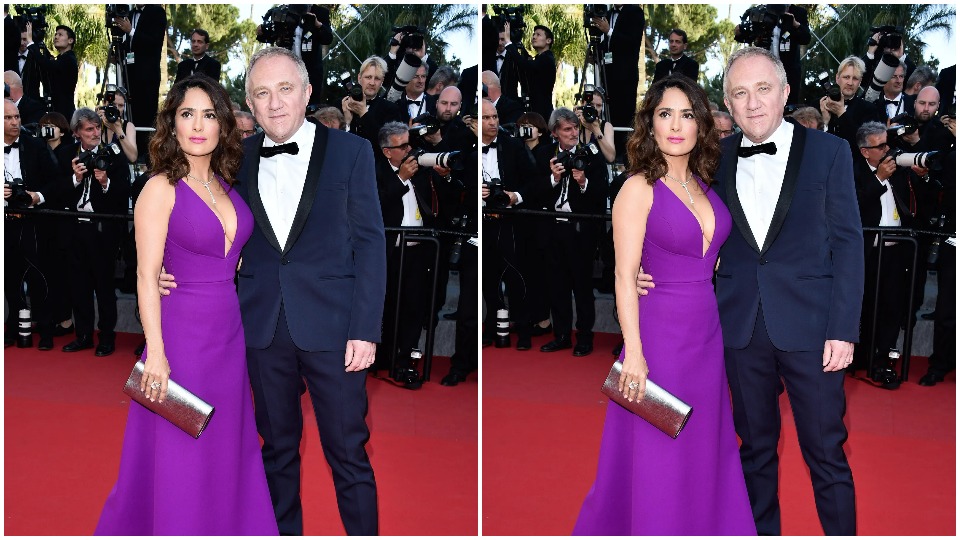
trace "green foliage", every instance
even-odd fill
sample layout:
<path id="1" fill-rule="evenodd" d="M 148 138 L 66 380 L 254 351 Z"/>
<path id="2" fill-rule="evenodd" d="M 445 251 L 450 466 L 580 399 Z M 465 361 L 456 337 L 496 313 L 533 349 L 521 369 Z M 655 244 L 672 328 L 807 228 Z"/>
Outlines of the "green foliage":
<path id="1" fill-rule="evenodd" d="M 684 30 L 688 36 L 687 54 L 703 66 L 709 57 L 708 52 L 724 35 L 720 24 L 714 22 L 717 15 L 716 7 L 705 4 L 658 4 L 644 6 L 647 25 L 646 36 L 646 49 L 647 73 L 652 76 L 655 64 L 667 55 L 668 38 L 672 29 L 677 28 Z M 732 24 L 730 28 L 732 39 Z"/>
<path id="2" fill-rule="evenodd" d="M 181 57 L 190 58 L 190 41 L 193 30 L 200 27 L 210 33 L 210 47 L 207 54 L 213 57 L 223 65 L 229 62 L 229 52 L 240 44 L 245 28 L 257 26 L 250 21 L 245 21 L 246 25 L 238 21 L 239 10 L 236 6 L 228 4 L 168 4 L 166 8 L 169 27 L 167 31 L 167 77 L 171 83 L 175 77 L 177 64 Z"/>

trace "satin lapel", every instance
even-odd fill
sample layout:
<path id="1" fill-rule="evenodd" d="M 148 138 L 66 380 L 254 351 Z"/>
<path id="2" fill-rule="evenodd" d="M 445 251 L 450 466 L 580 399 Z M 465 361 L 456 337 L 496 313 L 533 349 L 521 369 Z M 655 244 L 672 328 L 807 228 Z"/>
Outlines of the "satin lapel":
<path id="1" fill-rule="evenodd" d="M 761 255 L 767 251 L 777 237 L 784 223 L 793 198 L 798 181 L 800 167 L 804 152 L 806 133 L 806 128 L 794 124 L 794 133 L 780 195 L 765 240 Z"/>
<path id="2" fill-rule="evenodd" d="M 260 163 L 259 150 L 261 148 L 265 135 L 262 133 L 254 136 L 256 140 L 252 150 L 245 148 L 256 154 L 250 158 L 251 165 L 248 169 L 246 180 L 248 193 L 248 203 L 256 222 L 260 228 L 270 245 L 280 253 L 281 249 L 275 233 L 267 215 L 260 195 L 258 182 L 259 178 L 259 167 Z"/>
<path id="3" fill-rule="evenodd" d="M 739 158 L 736 152 L 742 141 L 743 134 L 736 134 L 727 139 L 733 139 L 730 144 L 724 145 L 724 150 L 728 156 L 723 162 L 723 179 L 726 196 L 726 202 L 733 221 L 746 241 L 755 251 L 760 252 L 759 247 L 756 243 L 755 237 L 746 218 L 737 190 L 737 180 L 736 176 Z"/>
<path id="4" fill-rule="evenodd" d="M 328 128 L 319 124 L 315 124 L 316 128 L 314 142 L 312 149 L 303 191 L 291 228 L 286 245 L 281 254 L 286 254 L 296 242 L 304 227 L 315 199 L 320 179 L 320 174 L 324 161 L 328 137 Z"/>

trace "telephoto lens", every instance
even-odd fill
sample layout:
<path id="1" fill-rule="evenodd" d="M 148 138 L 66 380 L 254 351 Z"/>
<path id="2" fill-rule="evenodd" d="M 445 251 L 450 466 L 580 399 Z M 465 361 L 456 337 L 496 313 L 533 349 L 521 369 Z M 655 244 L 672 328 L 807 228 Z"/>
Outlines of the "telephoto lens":
<path id="1" fill-rule="evenodd" d="M 510 347 L 509 324 L 509 313 L 507 309 L 497 309 L 496 328 L 496 334 L 494 344 L 496 348 L 506 348 Z"/>

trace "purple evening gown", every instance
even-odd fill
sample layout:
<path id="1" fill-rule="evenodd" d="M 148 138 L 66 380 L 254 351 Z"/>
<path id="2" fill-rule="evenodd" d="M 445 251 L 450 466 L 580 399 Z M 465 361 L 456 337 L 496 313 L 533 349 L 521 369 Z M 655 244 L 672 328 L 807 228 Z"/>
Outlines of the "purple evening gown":
<path id="1" fill-rule="evenodd" d="M 756 535 L 740 461 L 723 358 L 723 346 L 716 299 L 711 281 L 719 249 L 731 230 L 731 216 L 713 189 L 706 192 L 716 217 L 715 235 L 704 257 L 701 227 L 689 209 L 661 180 L 654 185 L 654 197 L 643 244 L 642 267 L 654 277 L 656 287 L 639 299 L 640 336 L 651 379 L 693 407 L 692 415 L 676 440 L 615 403 L 609 402 L 602 436 L 596 480 L 582 506 L 573 535 Z M 598 384 L 604 374 L 598 373 Z"/>
<path id="2" fill-rule="evenodd" d="M 172 379 L 215 407 L 215 411 L 206 429 L 197 440 L 135 402 L 130 403 L 117 483 L 105 502 L 95 535 L 278 535 L 277 528 L 262 461 L 245 358 L 245 344 L 234 281 L 239 255 L 253 228 L 252 214 L 235 189 L 228 192 L 238 216 L 236 239 L 224 257 L 224 230 L 213 211 L 183 180 L 176 185 L 176 201 L 170 217 L 163 261 L 166 270 L 175 276 L 178 286 L 160 302 L 162 333 Z"/>

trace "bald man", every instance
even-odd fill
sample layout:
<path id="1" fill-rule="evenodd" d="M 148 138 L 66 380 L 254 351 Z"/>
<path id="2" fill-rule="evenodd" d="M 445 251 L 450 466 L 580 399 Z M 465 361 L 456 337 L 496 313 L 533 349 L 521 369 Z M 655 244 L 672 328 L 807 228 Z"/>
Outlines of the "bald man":
<path id="1" fill-rule="evenodd" d="M 24 94 L 24 90 L 21 78 L 15 71 L 9 70 L 4 72 L 4 82 L 10 89 L 10 98 L 17 107 L 20 113 L 22 124 L 37 124 L 45 112 L 41 102 Z"/>
<path id="2" fill-rule="evenodd" d="M 499 77 L 492 71 L 484 71 L 481 75 L 482 82 L 487 88 L 487 95 L 496 108 L 499 118 L 500 125 L 511 124 L 516 122 L 523 113 L 523 107 L 521 103 L 507 96 L 503 95 Z"/>

